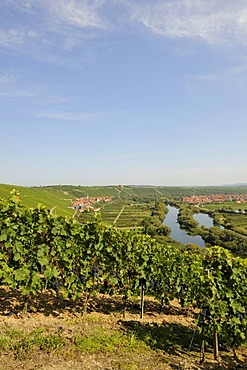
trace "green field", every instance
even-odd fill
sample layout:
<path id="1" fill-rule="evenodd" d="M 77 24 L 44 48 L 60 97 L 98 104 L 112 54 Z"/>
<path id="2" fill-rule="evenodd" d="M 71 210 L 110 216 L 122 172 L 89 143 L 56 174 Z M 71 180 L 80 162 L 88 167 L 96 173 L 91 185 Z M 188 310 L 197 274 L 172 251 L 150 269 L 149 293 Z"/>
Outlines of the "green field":
<path id="1" fill-rule="evenodd" d="M 208 204 L 204 204 L 203 207 L 204 208 L 211 210 L 219 210 L 224 209 L 235 210 L 239 211 L 238 210 L 244 211 L 247 210 L 247 202 L 243 203 L 234 202 L 228 201 L 230 202 L 220 202 L 222 203 L 213 202 Z"/>
<path id="2" fill-rule="evenodd" d="M 151 208 L 146 205 L 142 204 L 129 204 L 131 205 L 126 205 L 123 209 L 122 213 L 120 215 L 115 224 L 118 227 L 125 227 L 131 224 L 132 226 L 139 227 L 141 226 L 141 223 L 144 218 L 149 217 L 151 213 L 150 209 Z"/>
<path id="3" fill-rule="evenodd" d="M 243 235 L 247 236 L 247 202 L 245 203 L 231 202 L 224 202 L 222 203 L 214 203 L 206 204 L 202 207 L 211 211 L 213 211 L 211 210 L 218 212 L 226 222 L 232 224 L 232 230 Z"/>
<path id="4" fill-rule="evenodd" d="M 110 203 L 99 203 L 98 205 L 100 208 L 100 212 L 104 223 L 113 225 L 120 228 L 131 227 L 141 227 L 141 223 L 144 218 L 150 217 L 151 213 L 151 209 L 153 205 L 153 202 L 149 203 L 131 203 L 130 200 L 122 199 L 116 199 Z M 94 216 L 94 212 L 87 212 L 79 213 L 79 211 L 76 218 L 81 221 L 92 221 Z"/>

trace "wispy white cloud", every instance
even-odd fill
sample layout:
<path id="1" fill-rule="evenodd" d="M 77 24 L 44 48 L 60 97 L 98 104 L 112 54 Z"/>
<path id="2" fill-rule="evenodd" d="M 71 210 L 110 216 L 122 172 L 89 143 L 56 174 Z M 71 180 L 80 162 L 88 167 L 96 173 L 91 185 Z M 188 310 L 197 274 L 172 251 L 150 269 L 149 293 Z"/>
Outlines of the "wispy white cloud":
<path id="1" fill-rule="evenodd" d="M 6 49 L 20 51 L 22 52 L 26 50 L 31 52 L 32 48 L 33 50 L 33 45 L 37 44 L 39 41 L 39 37 L 40 37 L 39 33 L 35 30 L 31 29 L 26 29 L 26 27 L 20 27 L 20 28 L 0 29 L 0 45 L 2 49 Z"/>
<path id="2" fill-rule="evenodd" d="M 5 84 L 11 84 L 15 82 L 16 82 L 17 78 L 17 76 L 12 73 L 7 73 L 3 74 L 0 74 L 0 85 Z"/>
<path id="3" fill-rule="evenodd" d="M 8 0 L 8 2 L 4 4 L 5 6 L 9 7 L 9 6 L 13 7 L 22 11 L 31 11 L 32 7 L 35 2 L 35 0 Z"/>
<path id="4" fill-rule="evenodd" d="M 8 8 L 15 8 L 17 11 L 27 15 L 31 15 L 35 17 L 35 19 L 39 19 L 47 22 L 45 26 L 51 26 L 55 24 L 61 24 L 63 27 L 65 24 L 82 28 L 90 27 L 97 28 L 101 28 L 105 26 L 104 21 L 99 15 L 99 11 L 106 1 L 107 0 L 8 0 L 8 4 L 3 5 Z"/>
<path id="5" fill-rule="evenodd" d="M 9 4 L 15 7 L 18 12 L 23 14 L 26 18 L 26 32 L 28 32 L 31 26 L 31 33 L 33 28 L 38 29 L 39 37 L 39 42 L 47 42 L 48 38 L 52 39 L 51 34 L 63 36 L 65 39 L 74 40 L 71 44 L 76 44 L 76 40 L 81 39 L 82 32 L 87 30 L 102 29 L 106 27 L 106 20 L 101 17 L 100 12 L 101 9 L 105 3 L 105 0 L 34 0 L 17 0 Z"/>
<path id="6" fill-rule="evenodd" d="M 23 43 L 24 41 L 25 36 L 24 32 L 14 28 L 9 30 L 0 29 L 0 45 L 8 47 L 8 46 L 19 45 Z"/>
<path id="7" fill-rule="evenodd" d="M 234 76 L 234 77 L 246 75 L 247 77 L 247 66 L 246 61 L 245 63 L 241 63 L 236 65 L 233 67 L 229 69 L 228 73 L 230 76 Z"/>
<path id="8" fill-rule="evenodd" d="M 39 3 L 43 8 L 46 7 L 47 13 L 52 18 L 54 22 L 61 24 L 65 24 L 73 26 L 80 28 L 92 27 L 93 28 L 105 28 L 105 23 L 99 14 L 99 10 L 104 3 L 104 1 L 96 0 L 85 1 L 75 0 L 44 0 Z"/>
<path id="9" fill-rule="evenodd" d="M 81 115 L 69 113 L 59 112 L 41 112 L 37 113 L 37 116 L 41 118 L 45 118 L 49 119 L 67 121 L 80 121 L 82 117 Z"/>
<path id="10" fill-rule="evenodd" d="M 109 112 L 82 112 L 76 113 L 57 111 L 59 112 L 50 112 L 46 111 L 48 112 L 40 112 L 35 115 L 39 116 L 37 117 L 63 121 L 85 122 L 90 122 L 95 121 L 102 117 L 109 116 Z"/>
<path id="11" fill-rule="evenodd" d="M 53 64 L 65 65 L 73 63 L 70 59 L 67 64 L 65 59 L 70 57 L 67 52 L 77 48 L 80 44 L 86 46 L 86 42 L 97 36 L 97 31 L 101 31 L 107 28 L 107 19 L 101 15 L 101 11 L 107 0 L 9 0 L 1 6 L 0 19 L 1 26 L 0 31 L 0 45 L 6 50 L 12 50 L 30 55 L 34 58 Z M 7 14 L 8 23 L 6 23 L 4 14 Z M 85 59 L 87 56 L 85 50 L 84 52 Z M 63 50 L 67 53 L 62 55 Z"/>
<path id="12" fill-rule="evenodd" d="M 22 90 L 20 90 L 18 91 L 6 92 L 0 91 L 0 100 L 2 99 L 9 100 L 13 100 L 28 99 L 32 98 L 37 97 L 37 94 L 34 92 Z"/>
<path id="13" fill-rule="evenodd" d="M 231 85 L 237 85 L 246 83 L 247 73 L 247 64 L 236 64 L 235 66 L 223 69 L 216 72 L 212 73 L 197 74 L 188 76 L 187 87 L 188 90 L 193 90 L 199 87 L 205 87 L 205 85 L 210 86 L 208 85 L 215 86 L 222 86 L 222 83 L 231 81 Z"/>
<path id="14" fill-rule="evenodd" d="M 199 75 L 190 76 L 190 80 L 195 82 L 206 83 L 218 82 L 219 80 L 223 80 L 226 76 L 226 75 L 225 71 L 222 71 L 218 73 L 217 73 L 197 74 Z"/>
<path id="15" fill-rule="evenodd" d="M 152 32 L 158 35 L 173 38 L 180 38 L 201 39 L 212 44 L 231 44 L 235 42 L 247 44 L 247 4 L 245 0 L 228 1 L 224 0 L 199 0 L 195 1 L 189 0 L 155 0 L 153 1 L 136 2 L 130 6 L 130 20 L 141 23 Z"/>
<path id="16" fill-rule="evenodd" d="M 9 0 L 0 7 L 7 11 L 9 17 L 8 22 L 1 22 L 0 37 L 0 46 L 27 53 L 35 58 L 55 64 L 71 65 L 73 61 L 69 52 L 83 47 L 83 59 L 92 57 L 93 47 L 90 41 L 104 32 L 115 32 L 116 27 L 123 29 L 134 24 L 140 24 L 155 35 L 175 39 L 198 39 L 213 45 L 242 45 L 247 46 L 247 0 L 151 0 L 21 0 Z M 183 50 L 179 49 L 178 53 L 189 55 L 194 52 L 184 46 Z M 0 17 L 4 20 L 4 11 Z"/>
<path id="17" fill-rule="evenodd" d="M 219 0 L 143 0 L 60 0 L 9 0 L 3 7 L 8 8 L 13 8 L 24 15 L 27 21 L 25 29 L 13 28 L 7 31 L 0 31 L 0 45 L 20 44 L 28 37 L 36 38 L 46 43 L 52 32 L 64 38 L 64 44 L 67 48 L 75 46 L 81 40 L 83 32 L 92 30 L 113 29 L 112 24 L 116 25 L 115 21 L 117 18 L 117 24 L 127 24 L 126 12 L 129 12 L 128 22 L 138 22 L 142 24 L 150 31 L 158 35 L 173 38 L 184 38 L 201 39 L 209 43 L 218 44 L 227 44 L 235 42 L 247 44 L 247 5 L 246 0 L 237 0 L 233 1 Z M 37 33 L 33 32 L 34 27 Z"/>

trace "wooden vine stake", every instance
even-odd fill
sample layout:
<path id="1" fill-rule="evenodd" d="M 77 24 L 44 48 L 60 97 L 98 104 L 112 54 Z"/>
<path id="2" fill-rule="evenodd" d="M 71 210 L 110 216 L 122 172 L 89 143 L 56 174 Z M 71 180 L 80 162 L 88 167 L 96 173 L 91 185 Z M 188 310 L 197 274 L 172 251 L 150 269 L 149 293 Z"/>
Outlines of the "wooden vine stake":
<path id="1" fill-rule="evenodd" d="M 159 312 L 159 314 L 161 314 L 164 306 L 164 296 L 161 297 L 161 302 Z"/>
<path id="2" fill-rule="evenodd" d="M 90 296 L 90 291 L 88 290 L 86 290 L 85 295 L 85 297 L 83 309 L 83 314 L 86 314 L 87 312 L 88 303 Z"/>
<path id="3" fill-rule="evenodd" d="M 144 313 L 144 299 L 145 289 L 143 285 L 141 287 L 141 311 L 140 318 L 143 319 Z"/>
<path id="4" fill-rule="evenodd" d="M 218 334 L 215 332 L 213 335 L 213 340 L 214 356 L 214 360 L 217 361 L 219 356 L 218 341 Z"/>
<path id="5" fill-rule="evenodd" d="M 124 296 L 124 300 L 123 313 L 123 317 L 125 320 L 126 316 L 127 302 L 128 297 L 127 292 Z"/>
<path id="6" fill-rule="evenodd" d="M 202 334 L 201 348 L 201 352 L 200 356 L 201 356 L 200 360 L 200 364 L 204 363 L 205 357 L 205 344 L 204 331 L 204 327 L 203 325 Z"/>

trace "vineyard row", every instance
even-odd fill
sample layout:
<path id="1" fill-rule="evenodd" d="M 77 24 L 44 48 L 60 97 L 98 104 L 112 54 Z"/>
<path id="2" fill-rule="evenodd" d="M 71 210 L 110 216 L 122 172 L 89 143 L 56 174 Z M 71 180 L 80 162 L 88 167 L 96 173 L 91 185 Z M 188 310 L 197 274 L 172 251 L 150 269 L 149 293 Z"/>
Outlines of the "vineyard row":
<path id="1" fill-rule="evenodd" d="M 27 296 L 34 295 L 43 290 L 52 289 L 66 298 L 76 299 L 82 292 L 87 295 L 97 292 L 123 295 L 125 303 L 130 296 L 142 294 L 151 294 L 164 304 L 177 297 L 182 306 L 191 306 L 200 310 L 197 320 L 198 327 L 205 333 L 219 333 L 231 346 L 237 346 L 245 340 L 247 335 L 247 260 L 237 257 L 233 257 L 229 251 L 219 247 L 213 247 L 202 253 L 183 252 L 171 246 L 162 246 L 147 235 L 142 235 L 130 230 L 119 230 L 111 226 L 103 226 L 99 214 L 94 221 L 80 225 L 70 218 L 52 216 L 43 205 L 33 209 L 23 209 L 17 193 L 13 193 L 10 200 L 0 200 L 0 284 L 19 290 L 21 294 Z"/>

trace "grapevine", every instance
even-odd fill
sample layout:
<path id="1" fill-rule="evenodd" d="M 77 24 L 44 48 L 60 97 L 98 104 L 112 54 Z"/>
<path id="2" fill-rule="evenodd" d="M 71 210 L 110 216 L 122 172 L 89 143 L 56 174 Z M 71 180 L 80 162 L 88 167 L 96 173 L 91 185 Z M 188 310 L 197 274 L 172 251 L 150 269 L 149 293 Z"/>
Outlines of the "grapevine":
<path id="1" fill-rule="evenodd" d="M 132 296 L 141 296 L 141 318 L 144 313 L 144 293 L 155 296 L 161 303 L 161 308 L 175 298 L 179 301 L 182 307 L 191 307 L 199 309 L 201 313 L 198 317 L 198 327 L 203 334 L 218 335 L 220 339 L 235 347 L 241 344 L 247 337 L 247 260 L 232 256 L 230 252 L 220 247 L 213 247 L 200 254 L 189 252 L 183 252 L 171 246 L 162 246 L 148 235 L 139 234 L 131 230 L 121 230 L 103 224 L 98 214 L 92 222 L 80 224 L 69 218 L 52 216 L 49 211 L 41 205 L 32 209 L 23 209 L 18 192 L 14 192 L 9 200 L 0 199 L 0 283 L 18 291 L 27 298 L 47 289 L 53 290 L 56 294 L 65 298 L 75 299 L 84 294 L 85 298 L 84 311 L 86 309 L 89 296 L 95 293 L 122 294 L 124 303 L 123 310 L 125 314 L 128 299 Z"/>

